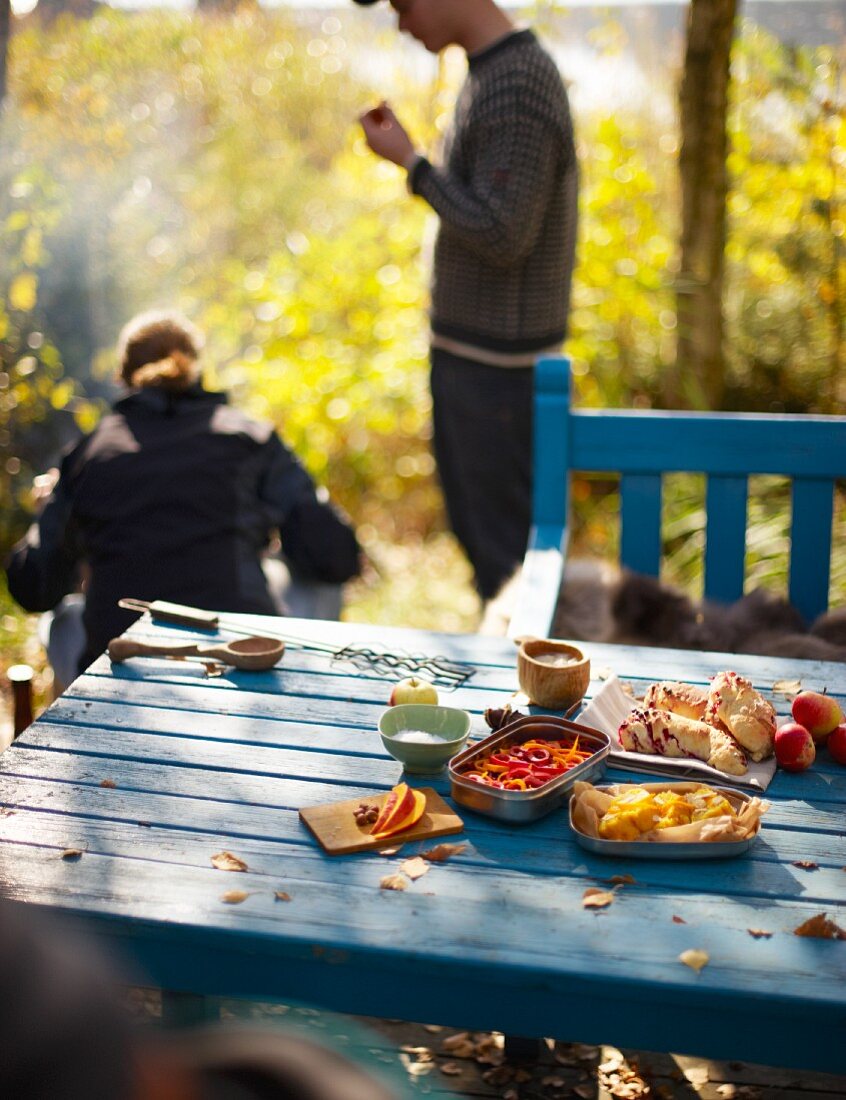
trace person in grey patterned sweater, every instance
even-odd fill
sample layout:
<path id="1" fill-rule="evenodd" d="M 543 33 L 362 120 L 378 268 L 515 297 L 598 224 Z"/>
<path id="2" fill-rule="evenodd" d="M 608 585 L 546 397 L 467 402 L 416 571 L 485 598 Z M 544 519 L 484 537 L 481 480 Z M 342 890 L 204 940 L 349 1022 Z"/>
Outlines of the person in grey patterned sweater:
<path id="1" fill-rule="evenodd" d="M 472 563 L 480 596 L 490 599 L 523 559 L 531 518 L 531 440 L 533 363 L 540 354 L 558 351 L 566 333 L 577 224 L 577 164 L 567 93 L 555 63 L 530 30 L 518 30 L 493 0 L 391 0 L 400 27 L 434 53 L 454 43 L 468 54 L 468 74 L 457 101 L 442 164 L 437 167 L 416 150 L 408 134 L 386 102 L 361 117 L 367 143 L 376 154 L 408 170 L 408 189 L 426 201 L 441 219 L 434 257 L 431 312 L 434 449 L 451 524 Z"/>

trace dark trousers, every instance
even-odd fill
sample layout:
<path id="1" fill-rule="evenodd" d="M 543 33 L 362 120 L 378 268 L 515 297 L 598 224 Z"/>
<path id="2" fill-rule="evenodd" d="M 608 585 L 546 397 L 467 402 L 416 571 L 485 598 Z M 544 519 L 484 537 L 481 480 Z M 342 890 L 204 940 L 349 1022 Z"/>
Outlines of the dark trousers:
<path id="1" fill-rule="evenodd" d="M 433 347 L 431 357 L 431 386 L 433 401 L 434 451 L 450 524 L 473 565 L 477 590 L 483 599 L 492 598 L 521 562 L 526 549 L 531 519 L 533 368 L 493 368 Z"/>

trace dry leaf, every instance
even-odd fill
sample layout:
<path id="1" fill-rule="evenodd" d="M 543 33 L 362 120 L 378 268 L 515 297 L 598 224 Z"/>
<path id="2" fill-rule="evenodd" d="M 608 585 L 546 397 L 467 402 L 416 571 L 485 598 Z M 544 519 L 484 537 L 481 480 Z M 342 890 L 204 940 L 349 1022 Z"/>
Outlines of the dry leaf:
<path id="1" fill-rule="evenodd" d="M 614 901 L 615 897 L 614 891 L 604 891 L 594 887 L 591 887 L 586 889 L 583 895 L 582 905 L 586 908 L 603 908 L 608 906 Z"/>
<path id="2" fill-rule="evenodd" d="M 441 1072 L 449 1076 L 456 1076 L 462 1074 L 462 1068 L 456 1062 L 445 1062 L 439 1066 Z"/>
<path id="3" fill-rule="evenodd" d="M 204 661 L 202 662 L 204 669 L 204 678 L 209 678 L 222 677 L 225 665 L 215 661 Z"/>
<path id="4" fill-rule="evenodd" d="M 825 913 L 820 913 L 808 919 L 794 930 L 795 935 L 806 937 L 846 940 L 846 932 L 834 922 L 828 919 Z"/>
<path id="5" fill-rule="evenodd" d="M 239 904 L 245 900 L 250 896 L 249 892 L 238 890 L 232 890 L 225 893 L 221 896 L 221 900 L 225 903 L 230 904 Z"/>
<path id="6" fill-rule="evenodd" d="M 242 860 L 230 852 L 226 851 L 222 851 L 211 856 L 211 862 L 215 868 L 223 871 L 236 872 L 243 872 L 248 869 L 248 865 Z"/>
<path id="7" fill-rule="evenodd" d="M 760 929 L 755 929 L 749 928 L 747 930 L 750 935 L 755 938 L 770 938 L 773 934 L 772 932 Z"/>
<path id="8" fill-rule="evenodd" d="M 275 891 L 274 894 L 275 900 L 280 901 L 287 902 L 292 900 L 289 894 L 283 891 Z"/>
<path id="9" fill-rule="evenodd" d="M 99 785 L 101 788 L 114 789 L 116 788 L 116 783 L 111 779 L 103 779 Z"/>
<path id="10" fill-rule="evenodd" d="M 636 884 L 636 879 L 630 874 L 617 874 L 619 875 L 614 875 L 604 881 L 613 884 L 621 885 L 628 884 Z"/>
<path id="11" fill-rule="evenodd" d="M 443 862 L 454 856 L 463 852 L 467 847 L 467 843 L 442 843 L 431 849 L 421 853 L 423 858 L 431 862 Z"/>
<path id="12" fill-rule="evenodd" d="M 695 1086 L 703 1086 L 709 1082 L 709 1068 L 705 1065 L 689 1066 L 683 1070 L 684 1075 L 691 1084 Z"/>
<path id="13" fill-rule="evenodd" d="M 66 848 L 61 854 L 61 858 L 64 860 L 71 861 L 78 860 L 83 855 L 83 850 L 75 848 Z"/>
<path id="14" fill-rule="evenodd" d="M 407 889 L 407 880 L 402 874 L 392 874 L 382 878 L 380 882 L 380 889 L 387 890 L 403 891 Z"/>
<path id="15" fill-rule="evenodd" d="M 772 685 L 772 691 L 787 696 L 798 695 L 802 689 L 801 680 L 793 680 L 779 680 Z"/>
<path id="16" fill-rule="evenodd" d="M 818 869 L 818 865 L 816 862 L 809 860 L 792 861 L 792 865 L 805 870 L 814 870 Z"/>
<path id="17" fill-rule="evenodd" d="M 388 856 L 392 856 L 398 853 L 404 845 L 402 844 L 396 846 L 377 850 L 378 855 L 387 857 Z"/>
<path id="18" fill-rule="evenodd" d="M 673 923 L 680 924 L 686 924 L 687 922 L 681 917 L 677 915 L 673 915 L 672 918 Z"/>
<path id="19" fill-rule="evenodd" d="M 708 953 L 703 950 L 697 949 L 688 949 L 680 954 L 677 959 L 697 972 L 699 972 L 710 960 Z"/>
<path id="20" fill-rule="evenodd" d="M 447 1037 L 442 1041 L 441 1046 L 444 1051 L 451 1051 L 469 1041 L 469 1033 L 465 1031 Z"/>
<path id="21" fill-rule="evenodd" d="M 428 863 L 419 856 L 405 859 L 400 865 L 401 871 L 409 877 L 413 881 L 419 878 L 428 872 L 430 868 Z"/>

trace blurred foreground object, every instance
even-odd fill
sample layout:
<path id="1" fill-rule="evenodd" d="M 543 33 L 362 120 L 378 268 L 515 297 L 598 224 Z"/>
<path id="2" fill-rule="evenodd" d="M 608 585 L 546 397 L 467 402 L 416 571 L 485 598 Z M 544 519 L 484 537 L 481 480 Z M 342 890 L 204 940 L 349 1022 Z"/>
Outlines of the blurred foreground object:
<path id="1" fill-rule="evenodd" d="M 33 669 L 28 665 L 24 664 L 11 665 L 7 671 L 7 677 L 11 687 L 13 699 L 13 737 L 17 738 L 33 721 L 32 694 Z"/>

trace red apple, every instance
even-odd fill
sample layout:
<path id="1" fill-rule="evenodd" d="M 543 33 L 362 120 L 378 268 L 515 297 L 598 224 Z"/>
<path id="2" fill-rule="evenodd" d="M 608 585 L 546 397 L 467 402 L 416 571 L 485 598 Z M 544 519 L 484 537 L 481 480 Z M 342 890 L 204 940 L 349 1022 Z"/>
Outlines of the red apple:
<path id="1" fill-rule="evenodd" d="M 791 709 L 793 720 L 808 729 L 816 743 L 822 743 L 837 726 L 844 721 L 844 715 L 837 701 L 827 694 L 810 691 L 802 691 L 794 698 Z"/>
<path id="2" fill-rule="evenodd" d="M 835 761 L 842 765 L 846 765 L 846 723 L 841 723 L 832 732 L 829 736 L 826 743 L 830 754 Z"/>
<path id="3" fill-rule="evenodd" d="M 815 759 L 816 754 L 815 743 L 809 731 L 803 726 L 794 722 L 783 724 L 776 730 L 774 750 L 778 764 L 785 770 L 792 772 L 802 771 L 809 767 Z"/>
<path id="4" fill-rule="evenodd" d="M 389 706 L 412 703 L 423 704 L 438 704 L 438 695 L 436 689 L 430 682 L 416 677 L 410 677 L 400 681 L 394 686 L 389 699 Z"/>

